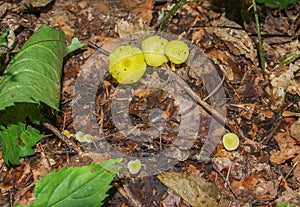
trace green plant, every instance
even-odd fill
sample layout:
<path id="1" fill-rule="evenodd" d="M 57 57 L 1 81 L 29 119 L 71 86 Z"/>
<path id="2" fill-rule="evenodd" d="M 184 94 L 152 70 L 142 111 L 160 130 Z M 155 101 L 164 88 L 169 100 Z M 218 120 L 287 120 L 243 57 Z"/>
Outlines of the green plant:
<path id="1" fill-rule="evenodd" d="M 37 132 L 39 131 L 28 124 L 39 124 L 41 120 L 46 121 L 45 117 L 41 109 L 43 105 L 55 110 L 59 110 L 60 98 L 60 85 L 62 70 L 63 58 L 69 53 L 85 45 L 75 40 L 68 48 L 65 44 L 64 34 L 62 31 L 53 29 L 46 25 L 42 25 L 30 38 L 24 45 L 22 49 L 10 62 L 6 68 L 0 80 L 0 141 L 2 145 L 3 159 L 7 165 L 19 165 L 19 157 L 24 157 L 35 154 L 32 148 L 43 136 Z M 3 45 L 3 38 L 0 39 Z M 30 123 L 28 121 L 29 117 Z"/>
<path id="2" fill-rule="evenodd" d="M 287 204 L 284 202 L 279 202 L 279 206 L 282 207 L 291 207 L 293 206 L 289 203 Z"/>
<path id="3" fill-rule="evenodd" d="M 98 207 L 103 205 L 104 199 L 108 196 L 106 193 L 111 187 L 110 183 L 111 183 L 116 174 L 121 168 L 120 166 L 112 166 L 123 160 L 120 157 L 119 159 L 110 160 L 96 164 L 80 167 L 72 167 L 68 168 L 64 167 L 55 173 L 55 171 L 42 177 L 36 184 L 34 194 L 35 199 L 32 205 L 27 207 L 66 207 L 70 206 L 75 207 L 79 207 L 83 206 L 88 207 Z M 22 205 L 17 205 L 14 207 L 22 207 Z"/>
<path id="4" fill-rule="evenodd" d="M 300 55 L 300 51 L 297 51 L 297 52 L 283 60 L 282 62 L 281 60 L 281 64 L 284 64 L 292 60 L 293 59 L 298 58 Z"/>
<path id="5" fill-rule="evenodd" d="M 253 4 L 253 11 L 254 11 L 256 27 L 258 40 L 258 51 L 259 55 L 260 65 L 263 71 L 266 69 L 265 58 L 264 59 L 264 54 L 262 46 L 262 41 L 260 29 L 259 22 L 258 14 L 255 0 L 252 0 Z"/>
<path id="6" fill-rule="evenodd" d="M 267 7 L 278 7 L 279 10 L 287 9 L 288 5 L 298 2 L 298 0 L 256 0 L 257 3 L 259 3 L 263 4 Z"/>

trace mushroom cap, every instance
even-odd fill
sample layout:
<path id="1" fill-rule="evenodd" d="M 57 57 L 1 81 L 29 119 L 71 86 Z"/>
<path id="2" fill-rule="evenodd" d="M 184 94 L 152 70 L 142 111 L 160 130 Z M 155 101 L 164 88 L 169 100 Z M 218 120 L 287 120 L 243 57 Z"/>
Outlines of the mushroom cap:
<path id="1" fill-rule="evenodd" d="M 83 137 L 84 135 L 82 131 L 77 131 L 79 132 L 76 132 L 75 136 L 76 140 L 78 140 L 80 142 L 84 142 L 84 138 Z"/>
<path id="2" fill-rule="evenodd" d="M 164 50 L 165 55 L 167 56 L 172 63 L 179 64 L 183 63 L 188 57 L 189 55 L 189 49 L 186 43 L 182 41 L 178 40 L 173 40 L 169 42 L 168 42 L 165 47 Z"/>
<path id="3" fill-rule="evenodd" d="M 144 56 L 146 63 L 150 66 L 159 66 L 163 64 L 164 63 L 168 62 L 168 58 L 166 57 L 164 53 L 164 49 L 166 45 L 168 42 L 168 40 L 162 37 L 155 35 L 157 36 L 151 36 L 145 39 L 142 43 L 142 48 Z"/>
<path id="4" fill-rule="evenodd" d="M 223 144 L 226 150 L 231 151 L 236 150 L 238 148 L 239 144 L 239 138 L 236 134 L 232 133 L 228 133 L 223 136 Z"/>
<path id="5" fill-rule="evenodd" d="M 114 78 L 120 83 L 124 84 L 128 84 L 136 82 L 142 77 L 146 70 L 147 66 L 145 62 L 143 53 L 139 48 L 132 46 L 120 46 L 113 52 L 109 55 L 109 71 Z"/>
<path id="6" fill-rule="evenodd" d="M 130 173 L 131 174 L 135 175 L 136 174 L 141 170 L 141 161 L 138 159 L 134 159 L 136 160 L 132 160 L 128 162 L 127 167 Z"/>
<path id="7" fill-rule="evenodd" d="M 65 129 L 65 130 L 62 131 L 63 136 L 64 135 L 68 138 L 72 137 L 71 136 L 70 131 Z"/>
<path id="8" fill-rule="evenodd" d="M 84 134 L 83 137 L 84 141 L 88 143 L 92 143 L 93 141 L 93 136 L 90 134 Z"/>

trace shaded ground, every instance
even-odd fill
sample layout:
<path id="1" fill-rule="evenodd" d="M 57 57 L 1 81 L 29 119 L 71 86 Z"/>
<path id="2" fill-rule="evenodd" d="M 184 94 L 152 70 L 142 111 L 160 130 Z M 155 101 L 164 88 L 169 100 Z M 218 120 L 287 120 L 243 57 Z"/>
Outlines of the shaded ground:
<path id="1" fill-rule="evenodd" d="M 188 149 L 179 146 L 177 151 L 170 153 L 179 161 L 169 172 L 180 172 L 201 177 L 216 184 L 222 190 L 222 194 L 231 201 L 231 206 L 278 206 L 279 201 L 289 202 L 296 206 L 300 205 L 300 168 L 299 164 L 300 140 L 300 108 L 299 59 L 294 60 L 284 65 L 279 65 L 280 61 L 299 50 L 299 3 L 281 12 L 263 7 L 259 9 L 267 69 L 264 73 L 259 67 L 256 45 L 257 41 L 252 10 L 248 10 L 250 3 L 235 1 L 222 5 L 217 1 L 201 1 L 184 5 L 174 16 L 164 31 L 183 37 L 199 47 L 216 66 L 226 96 L 225 100 L 218 100 L 219 104 L 226 103 L 226 130 L 238 134 L 241 142 L 239 148 L 232 152 L 226 151 L 220 140 L 221 136 L 217 137 L 218 146 L 209 159 L 202 160 L 199 154 L 205 141 L 211 118 L 204 110 L 200 110 L 202 122 L 192 146 Z M 0 2 L 0 29 L 11 28 L 18 32 L 18 46 L 20 47 L 43 22 L 53 27 L 64 31 L 68 42 L 74 37 L 78 37 L 81 41 L 90 41 L 108 48 L 112 40 L 124 35 L 143 30 L 148 30 L 159 22 L 164 13 L 175 3 L 171 1 L 140 0 L 122 1 L 98 1 L 92 0 L 67 2 L 60 0 L 44 4 L 25 0 L 21 2 Z M 177 136 L 182 117 L 173 98 L 168 96 L 164 91 L 155 89 L 147 90 L 137 87 L 129 107 L 131 122 L 142 131 L 152 126 L 153 108 L 158 109 L 157 113 L 162 113 L 167 121 L 161 134 L 141 134 L 138 143 L 118 133 L 111 116 L 111 99 L 116 93 L 116 83 L 107 73 L 104 78 L 93 84 L 97 90 L 95 114 L 104 136 L 114 149 L 135 156 L 152 156 L 169 147 Z M 44 174 L 60 168 L 64 165 L 78 166 L 100 161 L 111 156 L 107 153 L 101 155 L 89 152 L 88 147 L 84 147 L 81 155 L 65 153 L 65 144 L 44 128 L 46 136 L 35 148 L 37 155 L 33 157 L 22 159 L 20 166 L 8 170 L 1 159 L 1 206 L 11 206 L 16 203 L 29 204 L 33 198 L 33 188 L 36 181 Z M 107 206 L 190 206 L 182 200 L 189 191 L 170 190 L 153 175 L 140 178 L 125 178 L 121 176 L 114 181 L 115 188 L 111 192 L 111 196 L 107 201 Z M 62 92 L 61 119 L 57 125 L 58 130 L 68 129 L 75 134 L 72 112 L 75 83 L 80 71 L 88 68 L 87 64 L 94 60 L 96 66 L 105 68 L 97 58 L 101 58 L 90 48 L 86 48 L 65 61 Z M 204 100 L 209 94 L 203 81 L 192 68 L 182 64 L 176 72 L 196 94 L 193 95 Z M 150 81 L 156 69 L 144 79 Z M 177 84 L 174 88 L 178 91 L 182 90 Z M 213 98 L 206 102 L 212 104 Z"/>

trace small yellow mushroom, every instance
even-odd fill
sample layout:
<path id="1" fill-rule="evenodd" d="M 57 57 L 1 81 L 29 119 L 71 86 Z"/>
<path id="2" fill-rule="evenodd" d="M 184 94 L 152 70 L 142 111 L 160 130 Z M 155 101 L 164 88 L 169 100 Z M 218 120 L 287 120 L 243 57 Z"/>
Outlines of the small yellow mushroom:
<path id="1" fill-rule="evenodd" d="M 75 136 L 76 140 L 78 140 L 80 142 L 84 142 L 84 138 L 83 137 L 84 135 L 82 131 L 77 131 L 79 132 L 76 132 Z"/>
<path id="2" fill-rule="evenodd" d="M 83 136 L 83 140 L 85 140 L 85 142 L 90 143 L 94 142 L 93 141 L 93 136 L 90 134 L 84 134 Z"/>
<path id="3" fill-rule="evenodd" d="M 144 55 L 146 63 L 150 66 L 159 66 L 163 64 L 164 63 L 168 62 L 168 58 L 166 57 L 164 53 L 164 49 L 166 45 L 168 42 L 168 40 L 162 37 L 155 35 L 157 36 L 151 36 L 145 39 L 142 43 L 142 48 Z"/>
<path id="4" fill-rule="evenodd" d="M 124 84 L 128 84 L 136 82 L 142 77 L 145 72 L 147 67 L 146 62 L 145 62 L 143 53 L 139 48 L 132 46 L 120 46 L 114 51 L 109 55 L 109 71 L 114 78 L 120 83 Z"/>
<path id="5" fill-rule="evenodd" d="M 223 144 L 226 150 L 231 151 L 236 150 L 238 148 L 239 144 L 239 138 L 236 134 L 232 133 L 228 133 L 223 136 Z"/>
<path id="6" fill-rule="evenodd" d="M 188 58 L 189 54 L 189 49 L 186 43 L 182 41 L 178 40 L 173 40 L 169 42 L 168 42 L 165 47 L 164 50 L 165 55 L 169 58 L 170 62 L 176 64 L 180 64 L 182 63 Z"/>
<path id="7" fill-rule="evenodd" d="M 134 159 L 136 160 L 132 160 L 128 162 L 127 167 L 130 173 L 130 174 L 134 175 L 138 173 L 141 169 L 141 161 L 138 159 Z"/>
<path id="8" fill-rule="evenodd" d="M 68 138 L 72 137 L 71 136 L 70 131 L 68 130 L 63 130 L 62 133 L 63 134 Z"/>

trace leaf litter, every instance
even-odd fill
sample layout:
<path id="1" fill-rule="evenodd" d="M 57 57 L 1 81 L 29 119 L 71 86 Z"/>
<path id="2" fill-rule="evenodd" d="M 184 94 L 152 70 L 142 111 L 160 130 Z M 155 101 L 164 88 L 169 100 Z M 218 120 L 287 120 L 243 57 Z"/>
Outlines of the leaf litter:
<path id="1" fill-rule="evenodd" d="M 169 172 L 170 177 L 166 177 L 166 182 L 183 182 L 186 190 L 183 194 L 177 184 L 169 186 L 173 193 L 153 178 L 135 179 L 119 179 L 124 191 L 120 190 L 109 199 L 110 206 L 133 206 L 138 203 L 144 206 L 167 206 L 163 199 L 172 196 L 178 205 L 189 206 L 188 198 L 200 185 L 191 179 L 192 175 L 214 184 L 222 189 L 217 195 L 222 195 L 231 201 L 231 206 L 249 206 L 249 202 L 256 206 L 278 205 L 279 200 L 295 206 L 299 205 L 300 168 L 299 163 L 299 120 L 300 115 L 299 80 L 299 60 L 297 59 L 283 66 L 278 64 L 285 58 L 299 49 L 296 38 L 299 32 L 296 21 L 299 16 L 299 3 L 289 9 L 283 19 L 275 10 L 266 14 L 262 13 L 262 32 L 269 34 L 263 39 L 269 73 L 263 74 L 257 65 L 255 26 L 252 21 L 244 23 L 243 27 L 236 25 L 214 9 L 208 0 L 186 4 L 183 9 L 179 10 L 168 25 L 165 31 L 188 37 L 220 68 L 219 72 L 226 77 L 223 84 L 227 97 L 227 118 L 231 131 L 240 135 L 241 145 L 236 151 L 230 152 L 226 151 L 220 142 L 212 157 L 211 163 L 200 163 L 192 157 L 198 153 L 203 145 L 204 131 L 199 130 L 198 138 L 189 152 L 179 165 L 174 166 L 173 172 Z M 27 13 L 16 14 L 9 10 L 15 5 L 5 7 L 5 12 L 0 12 L 2 16 L 1 25 L 15 29 L 22 25 L 27 30 L 33 30 L 46 20 L 51 25 L 63 30 L 67 34 L 67 41 L 71 42 L 73 36 L 96 42 L 100 45 L 118 36 L 115 26 L 121 22 L 134 30 L 146 29 L 157 21 L 157 15 L 173 4 L 167 1 L 120 1 L 118 5 L 109 1 L 97 2 L 87 0 L 78 5 L 56 0 L 53 6 L 41 12 L 39 7 L 40 17 Z M 48 161 L 39 163 L 30 158 L 21 160 L 21 167 L 7 169 L 1 161 L 1 178 L 5 178 L 6 187 L 1 184 L 1 199 L 5 207 L 9 202 L 9 195 L 16 190 L 15 201 L 24 204 L 31 203 L 33 196 L 31 188 L 41 175 L 49 172 L 53 169 L 58 169 L 67 163 L 71 165 L 85 165 L 103 158 L 92 152 L 84 152 L 82 157 L 76 155 L 72 157 L 59 153 L 62 149 L 57 146 L 58 142 L 53 135 L 52 139 L 42 140 L 34 150 L 38 152 L 37 159 Z M 68 60 L 64 68 L 64 79 L 62 95 L 64 115 L 66 119 L 60 129 L 67 128 L 72 132 L 73 125 L 70 114 L 70 99 L 74 94 L 72 80 L 75 81 L 79 68 L 88 57 L 79 54 Z M 200 89 L 199 97 L 204 98 L 209 94 L 201 89 L 201 82 L 191 73 L 181 73 L 183 78 L 190 81 L 189 86 L 194 89 Z M 149 97 L 149 92 L 142 91 L 139 96 L 144 98 Z M 76 15 L 64 9 L 71 6 Z M 128 144 L 128 150 L 132 150 L 135 144 Z M 237 198 L 230 192 L 229 185 L 236 194 Z M 29 184 L 30 187 L 23 189 L 25 184 Z M 33 168 L 33 175 L 28 172 Z M 110 80 L 106 86 L 110 87 Z M 14 178 L 8 175 L 15 174 Z M 136 106 L 141 106 L 138 101 Z M 136 24 L 141 26 L 129 26 Z M 144 5 L 139 7 L 133 5 Z M 86 50 L 91 53 L 91 49 Z"/>

